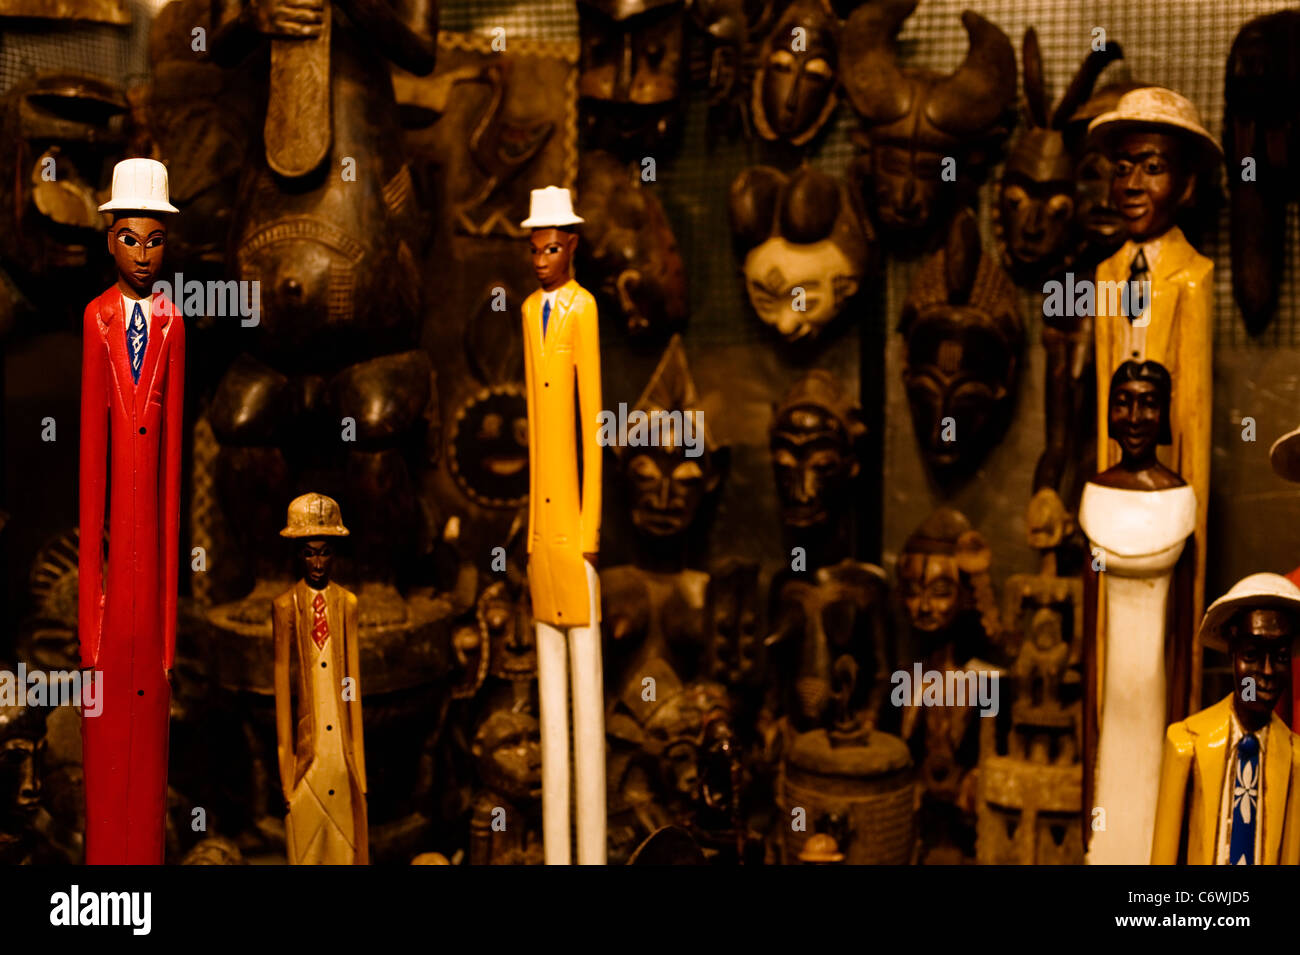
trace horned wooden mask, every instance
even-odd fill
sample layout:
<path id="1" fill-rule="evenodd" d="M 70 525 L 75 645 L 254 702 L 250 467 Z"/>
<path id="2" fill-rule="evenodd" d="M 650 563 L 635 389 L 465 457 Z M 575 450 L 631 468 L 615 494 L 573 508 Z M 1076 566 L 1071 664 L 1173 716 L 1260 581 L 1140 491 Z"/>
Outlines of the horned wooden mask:
<path id="1" fill-rule="evenodd" d="M 845 24 L 842 48 L 842 80 L 849 100 L 862 119 L 864 131 L 857 141 L 868 150 L 855 165 L 860 188 L 880 226 L 902 238 L 916 239 L 940 222 L 959 194 L 975 182 L 974 171 L 984 164 L 996 140 L 1005 134 L 1016 87 L 1015 56 L 1009 39 L 997 26 L 968 9 L 961 16 L 970 41 L 967 56 L 954 73 L 946 75 L 898 66 L 892 40 L 919 0 L 885 0 L 866 4 L 855 11 Z"/>

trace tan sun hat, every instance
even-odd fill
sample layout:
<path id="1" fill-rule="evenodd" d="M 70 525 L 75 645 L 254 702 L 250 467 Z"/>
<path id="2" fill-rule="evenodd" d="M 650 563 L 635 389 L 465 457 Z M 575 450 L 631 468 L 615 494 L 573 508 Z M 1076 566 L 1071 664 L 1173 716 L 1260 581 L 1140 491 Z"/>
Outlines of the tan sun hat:
<path id="1" fill-rule="evenodd" d="M 327 536 L 348 536 L 350 532 L 342 523 L 340 508 L 335 500 L 327 496 L 313 492 L 295 498 L 289 505 L 287 526 L 279 532 L 281 536 L 291 538 Z"/>
<path id="2" fill-rule="evenodd" d="M 1300 483 L 1300 427 L 1297 428 L 1277 439 L 1270 449 L 1269 456 L 1273 469 L 1277 475 L 1289 481 Z"/>
<path id="3" fill-rule="evenodd" d="M 1163 87 L 1147 86 L 1124 93 L 1116 103 L 1114 109 L 1100 114 L 1088 124 L 1088 136 L 1110 138 L 1129 129 L 1145 127 L 1165 127 L 1180 131 L 1200 147 L 1204 164 L 1208 165 L 1220 162 L 1223 155 L 1221 145 L 1202 124 L 1196 107 L 1187 98 L 1172 90 Z"/>
<path id="4" fill-rule="evenodd" d="M 1257 573 L 1248 576 L 1239 581 L 1225 594 L 1210 605 L 1205 614 L 1199 631 L 1203 641 L 1216 638 L 1222 640 L 1221 630 L 1237 610 L 1245 608 L 1290 610 L 1300 615 L 1300 588 L 1285 577 L 1274 573 Z"/>

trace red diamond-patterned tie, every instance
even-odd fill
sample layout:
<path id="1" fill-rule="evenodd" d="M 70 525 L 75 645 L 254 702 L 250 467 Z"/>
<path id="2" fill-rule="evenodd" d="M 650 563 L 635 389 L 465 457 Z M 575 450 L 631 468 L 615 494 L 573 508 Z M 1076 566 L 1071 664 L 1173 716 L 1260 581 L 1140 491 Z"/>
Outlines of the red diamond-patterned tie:
<path id="1" fill-rule="evenodd" d="M 314 617 L 312 637 L 318 648 L 323 648 L 329 636 L 329 628 L 325 610 L 326 602 L 323 593 L 318 592 L 315 596 L 313 601 Z"/>

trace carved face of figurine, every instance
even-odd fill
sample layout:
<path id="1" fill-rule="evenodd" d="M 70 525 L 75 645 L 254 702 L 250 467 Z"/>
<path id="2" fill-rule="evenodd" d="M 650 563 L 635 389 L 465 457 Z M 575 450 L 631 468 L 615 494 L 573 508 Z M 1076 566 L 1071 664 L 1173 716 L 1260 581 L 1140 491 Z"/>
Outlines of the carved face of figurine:
<path id="1" fill-rule="evenodd" d="M 1195 185 L 1195 176 L 1185 166 L 1182 143 L 1173 134 L 1155 131 L 1135 131 L 1117 137 L 1110 155 L 1113 165 L 1111 192 L 1112 201 L 1127 223 L 1128 236 L 1137 243 L 1157 238 L 1173 227 L 1179 206 L 1191 200 Z"/>
<path id="2" fill-rule="evenodd" d="M 544 291 L 549 292 L 557 289 L 570 280 L 572 258 L 577 247 L 578 235 L 574 232 L 558 228 L 543 228 L 534 230 L 530 238 L 530 249 L 534 271 L 539 283 Z"/>
<path id="3" fill-rule="evenodd" d="M 670 537 L 683 533 L 691 524 L 710 487 L 710 476 L 702 465 L 707 464 L 704 457 L 688 458 L 681 447 L 666 448 L 648 448 L 629 458 L 626 467 L 626 478 L 632 497 L 632 521 L 640 532 L 657 537 Z"/>
<path id="4" fill-rule="evenodd" d="M 961 590 L 960 575 L 955 558 L 945 554 L 928 554 L 911 552 L 900 555 L 898 566 L 898 588 L 913 628 L 926 633 L 938 633 L 948 629 L 955 621 L 961 605 Z"/>
<path id="5" fill-rule="evenodd" d="M 42 764 L 45 747 L 45 717 L 40 709 L 19 704 L 0 706 L 0 833 L 14 835 L 20 832 L 40 805 L 43 788 Z"/>
<path id="6" fill-rule="evenodd" d="M 1039 651 L 1046 651 L 1062 643 L 1061 622 L 1059 615 L 1049 608 L 1040 608 L 1031 619 L 1031 628 L 1034 644 Z"/>
<path id="7" fill-rule="evenodd" d="M 1069 240 L 1074 213 L 1073 183 L 1068 180 L 1036 181 L 1022 175 L 1011 174 L 1003 178 L 999 196 L 999 216 L 1008 255 L 1014 264 L 1025 269 L 1041 268 L 1052 263 L 1061 256 Z"/>
<path id="8" fill-rule="evenodd" d="M 536 649 L 532 626 L 525 616 L 519 597 L 501 581 L 487 588 L 480 602 L 480 623 L 486 630 L 490 648 L 490 672 L 496 678 L 509 680 L 533 678 L 536 673 Z"/>
<path id="9" fill-rule="evenodd" d="M 1147 465 L 1155 459 L 1157 444 L 1171 444 L 1171 430 L 1169 422 L 1170 382 L 1168 372 L 1155 362 L 1130 362 L 1122 364 L 1113 377 L 1109 397 L 1109 436 L 1121 444 L 1122 466 L 1130 470 Z"/>
<path id="10" fill-rule="evenodd" d="M 775 423 L 771 436 L 771 449 L 778 493 L 782 507 L 782 520 L 788 527 L 805 528 L 823 524 L 838 510 L 852 480 L 858 472 L 858 464 L 841 423 L 828 409 L 809 404 L 787 408 Z"/>
<path id="11" fill-rule="evenodd" d="M 1234 707 L 1244 723 L 1253 727 L 1266 726 L 1279 700 L 1288 695 L 1291 681 L 1291 658 L 1293 642 L 1300 633 L 1300 626 L 1294 614 L 1279 609 L 1243 609 L 1236 614 L 1226 629 L 1232 657 L 1236 690 L 1233 695 Z M 1254 694 L 1244 692 L 1248 680 L 1253 682 Z"/>
<path id="12" fill-rule="evenodd" d="M 526 711 L 496 710 L 485 720 L 476 733 L 471 747 L 481 779 L 485 785 L 514 799 L 535 800 L 541 797 L 541 753 L 540 728 L 536 717 Z"/>
<path id="13" fill-rule="evenodd" d="M 835 106 L 837 52 L 834 21 L 814 0 L 798 0 L 774 27 L 763 47 L 762 61 L 755 79 L 754 118 L 760 133 L 767 139 L 784 139 L 797 146 L 807 142 L 823 125 Z"/>
<path id="14" fill-rule="evenodd" d="M 1027 513 L 1028 540 L 1031 547 L 1037 550 L 1047 550 L 1058 546 L 1066 533 L 1070 531 L 1070 519 L 1064 505 L 1056 491 L 1049 487 L 1044 487 L 1035 493 L 1028 506 Z"/>
<path id="15" fill-rule="evenodd" d="M 1075 209 L 1077 221 L 1091 258 L 1101 258 L 1118 249 L 1126 237 L 1126 223 L 1111 198 L 1111 185 L 1113 178 L 1113 166 L 1107 155 L 1100 149 L 1091 149 L 1084 153 L 1076 169 L 1075 184 Z"/>
<path id="16" fill-rule="evenodd" d="M 330 580 L 334 556 L 333 544 L 329 538 L 307 538 L 299 552 L 299 557 L 302 562 L 304 579 L 312 588 L 321 589 L 326 587 Z"/>
<path id="17" fill-rule="evenodd" d="M 167 229 L 164 221 L 144 215 L 125 215 L 116 218 L 108 233 L 108 250 L 115 260 L 120 283 L 125 283 L 139 297 L 145 297 L 151 293 L 153 284 L 161 272 Z"/>

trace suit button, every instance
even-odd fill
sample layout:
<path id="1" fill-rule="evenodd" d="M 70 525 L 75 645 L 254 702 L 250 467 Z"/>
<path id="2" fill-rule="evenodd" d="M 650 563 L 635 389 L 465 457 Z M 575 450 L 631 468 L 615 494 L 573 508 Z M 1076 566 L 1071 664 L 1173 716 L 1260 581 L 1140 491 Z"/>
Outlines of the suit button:
<path id="1" fill-rule="evenodd" d="M 328 725 L 327 723 L 326 730 L 328 731 L 332 731 L 332 725 Z"/>
<path id="2" fill-rule="evenodd" d="M 321 667 L 324 668 L 327 666 L 327 663 L 324 661 L 321 662 Z"/>
<path id="3" fill-rule="evenodd" d="M 544 387 L 549 387 L 549 382 L 544 382 Z"/>
<path id="4" fill-rule="evenodd" d="M 139 433 L 142 435 L 146 434 L 146 428 L 142 426 L 142 427 L 139 428 Z"/>

